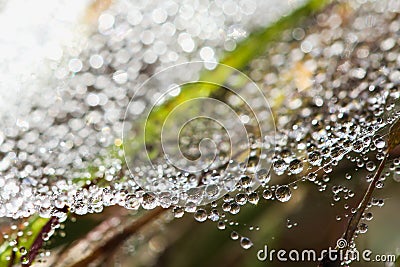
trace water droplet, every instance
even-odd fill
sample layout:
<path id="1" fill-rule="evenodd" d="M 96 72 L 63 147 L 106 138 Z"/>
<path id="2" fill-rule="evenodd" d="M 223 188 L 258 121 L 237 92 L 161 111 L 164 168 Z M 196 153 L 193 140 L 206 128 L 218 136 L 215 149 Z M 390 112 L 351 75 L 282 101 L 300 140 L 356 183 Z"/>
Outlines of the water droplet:
<path id="1" fill-rule="evenodd" d="M 289 164 L 289 171 L 293 174 L 298 174 L 302 172 L 303 168 L 303 164 L 299 159 L 296 159 L 292 160 Z"/>
<path id="2" fill-rule="evenodd" d="M 241 247 L 245 249 L 250 249 L 253 245 L 252 241 L 249 238 L 245 237 L 241 237 L 240 242 Z"/>
<path id="3" fill-rule="evenodd" d="M 376 164 L 372 161 L 370 161 L 365 164 L 367 165 L 365 165 L 367 170 L 371 172 L 375 170 L 376 168 Z"/>
<path id="4" fill-rule="evenodd" d="M 281 185 L 283 186 L 279 186 L 275 191 L 275 195 L 276 199 L 280 201 L 281 202 L 286 202 L 290 200 L 291 196 L 291 192 L 290 188 L 286 185 Z"/>
<path id="5" fill-rule="evenodd" d="M 288 166 L 286 162 L 285 161 L 281 159 L 277 159 L 273 164 L 273 168 L 274 170 L 277 175 L 282 175 L 284 173 Z"/>
<path id="6" fill-rule="evenodd" d="M 212 209 L 209 215 L 210 216 L 208 216 L 211 221 L 218 221 L 220 217 L 219 213 L 217 209 Z"/>
<path id="7" fill-rule="evenodd" d="M 364 223 L 361 223 L 358 227 L 358 232 L 362 234 L 366 233 L 368 229 L 368 225 Z"/>
<path id="8" fill-rule="evenodd" d="M 20 247 L 19 252 L 20 250 L 21 255 L 26 255 L 27 253 L 27 249 L 24 247 Z"/>
<path id="9" fill-rule="evenodd" d="M 230 208 L 229 212 L 232 214 L 238 214 L 240 210 L 240 205 L 235 202 L 234 202 L 230 204 Z"/>
<path id="10" fill-rule="evenodd" d="M 272 191 L 268 189 L 267 189 L 263 191 L 263 198 L 267 200 L 271 199 L 273 195 Z"/>
<path id="11" fill-rule="evenodd" d="M 175 218 L 179 218 L 183 217 L 184 213 L 184 208 L 180 207 L 174 207 L 173 212 Z"/>
<path id="12" fill-rule="evenodd" d="M 322 162 L 322 157 L 320 152 L 318 151 L 315 151 L 311 152 L 308 156 L 308 160 L 311 165 L 316 166 L 320 166 Z"/>
<path id="13" fill-rule="evenodd" d="M 236 195 L 235 200 L 239 205 L 242 205 L 246 204 L 247 200 L 247 195 L 243 194 L 244 193 L 240 193 Z"/>
<path id="14" fill-rule="evenodd" d="M 371 212 L 367 212 L 365 215 L 365 219 L 369 221 L 373 219 L 373 214 Z"/>
<path id="15" fill-rule="evenodd" d="M 142 199 L 142 207 L 145 209 L 149 210 L 153 209 L 158 205 L 157 200 L 153 195 L 149 193 L 144 193 Z"/>
<path id="16" fill-rule="evenodd" d="M 202 209 L 198 209 L 194 214 L 194 218 L 199 222 L 203 222 L 207 220 L 207 214 L 206 210 Z"/>
<path id="17" fill-rule="evenodd" d="M 29 263 L 29 258 L 26 256 L 22 256 L 21 259 L 21 263 L 25 265 Z"/>
<path id="18" fill-rule="evenodd" d="M 248 200 L 251 204 L 256 205 L 257 205 L 259 201 L 259 197 L 257 193 L 255 192 L 253 192 L 248 195 Z"/>
<path id="19" fill-rule="evenodd" d="M 220 230 L 225 230 L 226 228 L 226 226 L 224 222 L 220 221 L 219 223 L 218 221 L 217 228 Z"/>
<path id="20" fill-rule="evenodd" d="M 132 195 L 127 195 L 125 201 L 124 207 L 128 209 L 135 210 L 137 210 L 140 206 L 140 202 L 138 198 L 136 196 Z"/>
<path id="21" fill-rule="evenodd" d="M 386 144 L 385 140 L 381 137 L 376 137 L 378 138 L 374 139 L 374 143 L 377 148 L 380 149 L 384 148 Z"/>
<path id="22" fill-rule="evenodd" d="M 239 239 L 239 235 L 236 231 L 232 231 L 230 236 L 232 240 L 238 240 Z"/>

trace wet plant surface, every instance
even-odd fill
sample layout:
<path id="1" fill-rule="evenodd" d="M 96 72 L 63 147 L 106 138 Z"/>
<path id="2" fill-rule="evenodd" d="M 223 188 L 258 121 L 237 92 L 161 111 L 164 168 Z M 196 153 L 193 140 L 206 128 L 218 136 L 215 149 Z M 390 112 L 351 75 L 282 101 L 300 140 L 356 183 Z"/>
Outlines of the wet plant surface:
<path id="1" fill-rule="evenodd" d="M 0 265 L 82 266 L 96 265 L 115 266 L 288 266 L 287 262 L 268 262 L 257 260 L 257 252 L 267 246 L 271 249 L 314 249 L 318 251 L 331 247 L 346 252 L 369 248 L 376 254 L 397 255 L 399 246 L 396 228 L 400 174 L 399 84 L 400 80 L 399 5 L 394 1 L 367 2 L 359 1 L 310 1 L 291 7 L 280 4 L 275 11 L 264 3 L 243 1 L 176 3 L 172 1 L 141 3 L 117 1 L 99 15 L 96 27 L 83 46 L 63 50 L 62 56 L 47 62 L 48 72 L 52 74 L 42 85 L 40 96 L 20 100 L 24 104 L 15 112 L 2 114 L 0 137 L 0 215 L 3 219 L 0 253 Z M 323 257 L 310 261 L 294 261 L 289 263 L 298 266 L 340 266 L 383 266 L 381 262 L 358 262 L 347 258 L 337 262 Z M 393 262 L 384 266 L 398 266 Z"/>

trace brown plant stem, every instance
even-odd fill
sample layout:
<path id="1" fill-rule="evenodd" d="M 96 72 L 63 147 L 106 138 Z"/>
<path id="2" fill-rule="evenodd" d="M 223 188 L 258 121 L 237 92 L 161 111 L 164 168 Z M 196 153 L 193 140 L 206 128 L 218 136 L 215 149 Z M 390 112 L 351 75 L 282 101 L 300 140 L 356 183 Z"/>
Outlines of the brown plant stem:
<path id="1" fill-rule="evenodd" d="M 156 207 L 134 221 L 131 217 L 121 218 L 123 217 L 113 217 L 106 220 L 86 235 L 87 236 L 68 248 L 59 256 L 57 260 L 52 266 L 63 267 L 85 267 L 95 261 L 111 255 L 119 248 L 121 244 L 144 227 L 168 210 L 160 207 Z M 123 219 L 128 220 L 133 220 L 124 224 Z M 122 228 L 116 225 L 122 225 Z"/>
<path id="2" fill-rule="evenodd" d="M 27 267 L 31 266 L 31 265 L 42 247 L 44 242 L 43 235 L 47 234 L 51 231 L 52 227 L 53 224 L 58 222 L 58 218 L 53 216 L 50 219 L 42 228 L 41 230 L 36 237 L 31 247 L 27 256 L 28 262 L 24 264 L 23 262 L 22 265 L 23 267 Z"/>
<path id="3" fill-rule="evenodd" d="M 389 134 L 388 147 L 385 153 L 385 157 L 381 162 L 374 176 L 372 181 L 369 185 L 362 199 L 359 204 L 355 213 L 351 217 L 348 223 L 348 225 L 342 237 L 346 242 L 346 246 L 338 248 L 341 251 L 346 251 L 348 248 L 352 240 L 357 229 L 359 223 L 368 205 L 371 200 L 373 193 L 384 169 L 387 161 L 390 156 L 394 157 L 398 156 L 400 149 L 400 120 L 398 120 L 390 127 Z M 323 259 L 320 263 L 319 261 L 318 267 L 337 267 L 341 266 L 341 260 L 331 261 L 326 253 Z"/>
<path id="4" fill-rule="evenodd" d="M 359 204 L 358 208 L 357 206 L 357 212 L 352 215 L 345 232 L 343 236 L 343 239 L 345 239 L 347 243 L 347 247 L 350 243 L 353 237 L 355 232 L 364 212 L 366 209 L 372 197 L 372 195 L 376 187 L 376 183 L 378 182 L 382 172 L 383 171 L 388 158 L 387 153 L 386 153 L 385 157 L 381 162 L 376 173 L 375 174 L 373 179 L 366 191 L 363 198 Z"/>
<path id="5" fill-rule="evenodd" d="M 335 247 L 339 250 L 346 251 L 350 244 L 352 240 L 357 229 L 359 223 L 367 207 L 369 202 L 371 201 L 372 195 L 376 187 L 376 183 L 378 182 L 382 172 L 383 171 L 388 158 L 388 153 L 385 153 L 385 158 L 381 162 L 372 180 L 364 194 L 364 196 L 360 202 L 355 213 L 351 217 L 349 221 L 345 231 L 342 237 L 346 242 L 346 247 Z M 323 259 L 320 263 L 319 261 L 318 267 L 337 267 L 341 266 L 341 262 L 339 258 L 335 261 L 330 260 L 326 253 Z"/>
<path id="6" fill-rule="evenodd" d="M 400 134 L 400 120 L 397 120 L 391 127 L 389 131 L 389 135 L 388 146 L 387 150 L 385 152 L 385 157 L 381 162 L 373 178 L 373 179 L 365 193 L 363 198 L 359 204 L 356 212 L 352 215 L 343 237 L 347 243 L 347 247 L 343 248 L 345 249 L 348 247 L 352 239 L 363 214 L 367 207 L 372 197 L 374 191 L 382 173 L 385 167 L 387 160 L 391 154 L 397 150 L 400 140 L 399 136 Z"/>
<path id="7" fill-rule="evenodd" d="M 16 257 L 16 252 L 17 251 L 13 250 L 12 251 L 8 265 L 8 267 L 12 267 L 14 264 Z M 17 244 L 18 242 L 18 236 L 17 238 Z"/>

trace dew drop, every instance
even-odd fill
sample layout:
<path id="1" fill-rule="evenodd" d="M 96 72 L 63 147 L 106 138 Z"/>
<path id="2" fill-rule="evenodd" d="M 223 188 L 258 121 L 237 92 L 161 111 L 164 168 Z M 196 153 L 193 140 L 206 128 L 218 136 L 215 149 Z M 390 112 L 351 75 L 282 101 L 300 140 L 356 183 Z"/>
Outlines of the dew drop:
<path id="1" fill-rule="evenodd" d="M 238 205 L 242 205 L 246 204 L 247 200 L 247 195 L 243 194 L 244 193 L 240 193 L 236 195 L 235 199 L 236 203 L 240 204 Z"/>
<path id="2" fill-rule="evenodd" d="M 240 242 L 241 247 L 245 249 L 250 249 L 253 245 L 252 241 L 249 238 L 245 237 L 241 237 Z"/>
<path id="3" fill-rule="evenodd" d="M 299 159 L 296 159 L 292 160 L 289 164 L 289 171 L 293 174 L 298 174 L 302 172 L 303 168 L 303 164 Z"/>
<path id="4" fill-rule="evenodd" d="M 239 235 L 236 231 L 232 231 L 230 235 L 231 239 L 234 240 L 238 240 L 239 239 Z"/>
<path id="5" fill-rule="evenodd" d="M 230 204 L 228 203 L 223 203 L 222 206 L 222 210 L 225 212 L 229 212 L 231 208 Z"/>
<path id="6" fill-rule="evenodd" d="M 240 210 L 240 205 L 235 202 L 234 202 L 230 204 L 230 208 L 229 212 L 232 214 L 238 214 Z"/>
<path id="7" fill-rule="evenodd" d="M 157 201 L 155 197 L 151 194 L 149 193 L 145 193 L 144 195 L 143 193 L 142 207 L 145 209 L 149 210 L 154 209 L 157 205 Z"/>
<path id="8" fill-rule="evenodd" d="M 289 187 L 290 186 L 284 185 L 280 186 L 275 190 L 275 195 L 276 199 L 280 201 L 281 202 L 286 202 L 290 200 L 292 193 L 291 195 L 291 191 Z"/>
<path id="9" fill-rule="evenodd" d="M 366 233 L 368 230 L 368 225 L 364 223 L 361 223 L 358 227 L 358 232 L 362 234 Z"/>
<path id="10" fill-rule="evenodd" d="M 217 209 L 213 209 L 213 211 L 212 209 L 208 217 L 211 221 L 218 221 L 220 217 L 220 215 Z"/>
<path id="11" fill-rule="evenodd" d="M 173 212 L 175 218 L 182 218 L 184 214 L 184 208 L 180 207 L 174 207 Z"/>
<path id="12" fill-rule="evenodd" d="M 218 221 L 217 228 L 220 230 L 225 230 L 226 228 L 226 226 L 224 222 L 220 221 L 219 223 Z"/>
<path id="13" fill-rule="evenodd" d="M 369 221 L 373 219 L 373 214 L 371 212 L 367 212 L 365 215 L 365 219 Z"/>
<path id="14" fill-rule="evenodd" d="M 263 195 L 262 193 L 264 199 L 268 200 L 272 198 L 273 194 L 271 190 L 267 189 L 263 191 Z"/>
<path id="15" fill-rule="evenodd" d="M 202 209 L 198 209 L 194 214 L 194 216 L 195 220 L 199 222 L 203 222 L 207 220 L 207 214 L 206 210 Z"/>
<path id="16" fill-rule="evenodd" d="M 282 175 L 284 173 L 288 166 L 284 160 L 280 159 L 276 160 L 273 164 L 273 168 L 276 174 L 278 175 Z"/>
<path id="17" fill-rule="evenodd" d="M 379 149 L 381 149 L 385 147 L 386 143 L 385 140 L 381 137 L 379 137 L 375 139 L 374 142 L 375 146 Z"/>
<path id="18" fill-rule="evenodd" d="M 21 255 L 26 255 L 27 253 L 27 249 L 24 247 L 20 247 L 19 252 L 20 250 Z"/>
<path id="19" fill-rule="evenodd" d="M 376 168 L 376 164 L 372 161 L 370 161 L 365 164 L 367 165 L 365 165 L 367 170 L 371 172 L 375 170 Z"/>
<path id="20" fill-rule="evenodd" d="M 311 152 L 308 156 L 308 160 L 311 165 L 316 166 L 320 166 L 322 161 L 321 153 L 318 151 L 315 151 Z"/>
<path id="21" fill-rule="evenodd" d="M 251 204 L 256 205 L 257 205 L 259 201 L 259 197 L 257 193 L 255 192 L 253 192 L 248 195 L 248 200 Z"/>
<path id="22" fill-rule="evenodd" d="M 136 196 L 132 195 L 127 195 L 124 206 L 125 208 L 133 210 L 137 210 L 140 206 L 140 202 L 138 198 Z"/>
<path id="23" fill-rule="evenodd" d="M 25 265 L 29 263 L 29 258 L 26 256 L 22 256 L 21 259 L 21 263 Z"/>

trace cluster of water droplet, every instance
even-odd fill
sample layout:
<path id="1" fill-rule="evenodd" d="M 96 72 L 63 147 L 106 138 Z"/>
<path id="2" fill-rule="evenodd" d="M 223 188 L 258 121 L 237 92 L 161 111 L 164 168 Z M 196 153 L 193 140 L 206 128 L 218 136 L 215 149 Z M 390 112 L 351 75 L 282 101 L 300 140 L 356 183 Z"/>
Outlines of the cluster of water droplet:
<path id="1" fill-rule="evenodd" d="M 277 199 L 282 202 L 288 201 L 299 181 L 309 181 L 317 185 L 320 191 L 326 191 L 327 183 L 333 180 L 333 170 L 342 166 L 354 166 L 354 173 L 346 173 L 345 179 L 350 180 L 354 176 L 366 175 L 366 182 L 371 182 L 378 165 L 387 155 L 387 135 L 388 127 L 398 120 L 400 113 L 397 107 L 400 98 L 398 69 L 400 54 L 400 48 L 396 41 L 396 35 L 400 27 L 396 8 L 388 13 L 388 3 L 366 3 L 361 5 L 355 3 L 354 9 L 349 9 L 339 4 L 316 17 L 317 24 L 295 29 L 284 34 L 282 41 L 269 46 L 265 55 L 251 63 L 250 77 L 256 81 L 271 101 L 273 111 L 278 115 L 276 119 L 278 132 L 275 141 L 275 152 L 272 161 L 272 172 L 265 171 L 265 182 L 261 184 L 261 190 L 245 190 L 239 183 L 238 192 L 233 193 L 233 197 L 225 196 L 221 208 L 223 213 L 235 215 L 250 196 L 258 201 L 260 193 L 267 200 Z M 338 185 L 332 186 L 333 200 L 332 205 L 343 199 L 347 201 L 355 196 L 355 188 Z M 384 205 L 383 199 L 374 198 L 368 207 L 357 230 L 357 235 L 367 232 L 368 227 L 366 223 L 373 218 L 370 207 Z M 392 175 L 396 181 L 399 159 L 393 158 L 387 171 L 382 174 L 376 185 L 377 189 L 383 188 L 385 180 Z M 346 218 L 357 212 L 356 208 L 345 203 Z M 280 185 L 274 185 L 270 181 L 279 181 L 279 176 L 292 178 Z M 203 207 L 200 213 L 202 220 L 206 220 L 207 214 Z M 224 224 L 220 222 L 218 227 L 224 230 Z M 248 176 L 256 178 L 257 172 Z M 296 224 L 288 223 L 288 227 L 292 227 Z M 342 216 L 337 215 L 337 220 L 341 220 Z M 195 213 L 197 221 L 199 214 Z"/>
<path id="2" fill-rule="evenodd" d="M 273 168 L 275 175 L 285 175 L 294 176 L 287 186 L 281 186 L 274 189 L 276 199 L 284 192 L 290 192 L 290 185 L 294 185 L 301 180 L 307 180 L 317 185 L 320 191 L 325 191 L 329 182 L 336 176 L 331 172 L 335 169 L 352 168 L 354 172 L 346 173 L 345 179 L 366 177 L 366 181 L 370 184 L 380 162 L 387 156 L 388 140 L 387 134 L 389 126 L 398 120 L 400 113 L 398 107 L 400 92 L 399 88 L 400 78 L 398 70 L 400 55 L 400 47 L 396 37 L 400 27 L 398 15 L 399 7 L 384 1 L 364 4 L 354 3 L 354 10 L 339 4 L 329 10 L 316 16 L 316 24 L 286 32 L 282 41 L 270 46 L 264 58 L 254 60 L 250 77 L 262 85 L 268 99 L 275 99 L 273 109 L 278 115 L 276 121 L 278 133 Z M 332 205 L 342 200 L 348 201 L 355 196 L 358 188 L 344 186 L 340 180 L 338 185 L 332 185 L 333 198 Z M 385 200 L 374 198 L 369 204 L 356 233 L 361 234 L 367 232 L 367 222 L 373 218 L 372 213 L 368 210 L 373 206 L 383 206 Z M 387 171 L 385 170 L 376 184 L 378 190 L 383 188 L 385 180 L 392 175 L 396 182 L 396 171 L 399 161 L 395 154 Z M 357 212 L 356 208 L 345 202 L 345 219 Z M 270 189 L 266 189 L 263 194 L 268 200 L 274 196 Z M 342 220 L 342 216 L 338 215 L 336 220 Z"/>
<path id="3" fill-rule="evenodd" d="M 63 61 L 48 61 L 53 77 L 50 81 L 41 83 L 40 95 L 22 101 L 23 105 L 14 112 L 2 115 L 2 129 L 0 133 L 0 149 L 2 157 L 0 164 L 0 185 L 3 189 L 0 196 L 0 216 L 15 217 L 27 217 L 39 210 L 42 216 L 50 216 L 49 210 L 66 204 L 79 214 L 101 210 L 98 206 L 91 208 L 87 205 L 100 194 L 107 200 L 108 188 L 81 188 L 94 181 L 104 180 L 110 182 L 126 176 L 122 161 L 121 139 L 122 125 L 126 108 L 135 88 L 157 71 L 171 65 L 190 60 L 204 60 L 215 63 L 222 50 L 233 50 L 237 42 L 246 36 L 248 31 L 272 21 L 292 7 L 284 3 L 276 5 L 273 11 L 264 2 L 246 1 L 211 2 L 207 1 L 179 4 L 172 1 L 118 1 L 99 17 L 97 32 L 91 36 L 81 50 L 77 47 L 65 48 Z M 117 203 L 120 193 L 115 193 L 127 187 L 140 200 L 142 193 L 136 193 L 136 185 L 128 181 L 128 185 L 113 185 L 111 191 L 114 201 L 103 201 L 105 205 Z M 144 98 L 137 102 L 129 112 L 133 115 L 139 114 L 148 101 Z M 184 75 L 197 77 L 195 70 L 189 70 Z M 162 85 L 169 84 L 169 76 L 158 82 Z M 254 17 L 258 12 L 263 15 Z M 182 76 L 182 72 L 175 75 Z"/>

